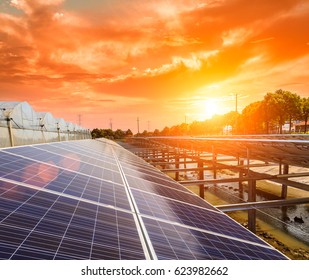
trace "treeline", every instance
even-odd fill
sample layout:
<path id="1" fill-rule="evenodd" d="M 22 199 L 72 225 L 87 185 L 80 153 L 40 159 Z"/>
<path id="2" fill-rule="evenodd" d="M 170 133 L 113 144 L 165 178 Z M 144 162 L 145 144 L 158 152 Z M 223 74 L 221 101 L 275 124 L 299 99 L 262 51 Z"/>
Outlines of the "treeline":
<path id="1" fill-rule="evenodd" d="M 283 132 L 283 125 L 288 124 L 288 130 L 284 132 L 290 133 L 293 132 L 293 122 L 304 122 L 302 132 L 306 133 L 308 129 L 309 107 L 309 97 L 303 98 L 292 92 L 280 89 L 276 91 L 267 93 L 262 100 L 254 102 L 245 107 L 240 114 L 234 110 L 224 115 L 216 115 L 210 119 L 203 121 L 195 121 L 189 124 L 184 123 L 170 127 L 165 127 L 161 132 L 157 129 L 152 132 L 144 131 L 134 136 L 181 136 L 188 135 L 188 136 L 207 135 L 236 134 L 264 134 L 277 133 L 282 134 Z M 95 129 L 91 132 L 93 138 L 103 137 L 113 139 L 120 139 L 133 136 L 133 134 L 130 129 L 125 132 L 121 130 L 112 131 L 111 129 Z"/>
<path id="2" fill-rule="evenodd" d="M 122 139 L 128 137 L 132 137 L 133 135 L 132 131 L 129 129 L 126 131 L 125 131 L 118 129 L 115 131 L 114 131 L 111 129 L 100 129 L 96 128 L 92 130 L 91 133 L 93 139 L 98 138 L 105 138 L 113 140 L 117 140 Z"/>
<path id="3" fill-rule="evenodd" d="M 261 101 L 254 102 L 245 107 L 241 113 L 233 111 L 223 115 L 216 115 L 212 118 L 204 121 L 195 121 L 189 124 L 184 123 L 170 127 L 166 127 L 161 131 L 156 130 L 153 132 L 143 132 L 142 136 L 172 136 L 193 135 L 191 136 L 202 135 L 239 134 L 258 134 L 283 133 L 283 125 L 288 123 L 288 133 L 293 132 L 292 127 L 293 122 L 304 122 L 304 128 L 302 132 L 307 133 L 309 113 L 309 98 L 302 98 L 298 95 L 289 91 L 280 89 L 276 91 L 267 93 Z"/>

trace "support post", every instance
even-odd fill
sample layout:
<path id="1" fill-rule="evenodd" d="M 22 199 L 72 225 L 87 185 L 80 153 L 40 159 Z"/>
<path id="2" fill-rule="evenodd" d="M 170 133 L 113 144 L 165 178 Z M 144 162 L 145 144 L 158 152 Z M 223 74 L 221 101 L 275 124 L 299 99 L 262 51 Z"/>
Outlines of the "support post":
<path id="1" fill-rule="evenodd" d="M 186 162 L 187 159 L 186 150 L 183 151 L 184 163 L 184 168 L 185 170 L 187 165 Z"/>
<path id="2" fill-rule="evenodd" d="M 248 210 L 248 228 L 251 232 L 256 233 L 256 209 L 252 209 Z M 248 202 L 256 202 L 256 180 L 249 179 L 248 184 Z M 247 150 L 247 176 L 250 177 L 250 151 L 248 147 Z"/>
<path id="3" fill-rule="evenodd" d="M 176 161 L 175 165 L 175 169 L 179 169 L 179 163 L 180 159 L 179 158 L 179 154 L 176 154 L 175 157 L 175 163 Z M 175 174 L 175 180 L 178 181 L 179 181 L 179 171 L 176 171 Z"/>
<path id="4" fill-rule="evenodd" d="M 7 119 L 8 131 L 9 129 L 9 135 L 11 147 L 14 147 L 14 139 L 13 135 L 12 126 L 11 118 L 9 116 Z"/>
<path id="5" fill-rule="evenodd" d="M 217 159 L 217 155 L 216 155 L 214 146 L 212 146 L 212 156 L 213 172 L 213 178 L 216 179 L 217 179 L 217 172 L 216 165 Z"/>
<path id="6" fill-rule="evenodd" d="M 162 156 L 162 162 L 165 162 L 165 151 L 163 150 L 161 150 Z M 166 169 L 166 165 L 164 165 L 163 164 L 162 169 Z"/>
<path id="7" fill-rule="evenodd" d="M 286 199 L 287 197 L 287 190 L 288 186 L 286 184 L 282 184 L 281 198 Z M 283 174 L 288 174 L 289 172 L 289 166 L 288 164 L 284 164 L 283 167 Z"/>
<path id="8" fill-rule="evenodd" d="M 242 179 L 244 174 L 243 173 L 242 169 L 240 169 L 239 172 L 239 180 L 240 178 L 239 183 L 239 192 L 243 192 L 243 184 L 241 180 Z M 242 159 L 239 160 L 239 165 L 243 166 L 244 164 L 244 160 Z"/>
<path id="9" fill-rule="evenodd" d="M 252 209 L 248 210 L 248 227 L 251 232 L 256 233 L 256 209 Z M 248 202 L 256 202 L 256 180 L 249 180 L 248 183 Z"/>
<path id="10" fill-rule="evenodd" d="M 199 187 L 199 193 L 200 197 L 204 199 L 204 184 L 200 184 Z M 204 171 L 205 170 L 201 169 L 198 174 L 199 174 L 199 180 L 204 180 Z M 202 160 L 198 160 L 197 167 L 199 168 L 203 168 L 204 164 Z"/>

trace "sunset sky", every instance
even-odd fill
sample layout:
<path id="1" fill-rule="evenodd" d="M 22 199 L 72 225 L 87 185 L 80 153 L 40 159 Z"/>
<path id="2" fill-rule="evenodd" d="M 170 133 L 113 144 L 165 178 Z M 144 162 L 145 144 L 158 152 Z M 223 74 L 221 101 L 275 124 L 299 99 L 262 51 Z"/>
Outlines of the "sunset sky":
<path id="1" fill-rule="evenodd" d="M 235 109 L 235 94 L 238 94 L 238 110 L 240 111 L 251 102 L 261 100 L 266 93 L 280 89 L 289 90 L 303 96 L 309 96 L 309 0 L 115 0 L 0 0 L 0 101 L 27 101 L 37 111 L 49 111 L 55 116 L 77 123 L 79 113 L 84 128 L 108 128 L 112 118 L 113 128 L 137 130 L 137 116 L 140 120 L 140 130 L 162 129 L 166 126 L 208 118 L 216 112 L 222 114 Z"/>

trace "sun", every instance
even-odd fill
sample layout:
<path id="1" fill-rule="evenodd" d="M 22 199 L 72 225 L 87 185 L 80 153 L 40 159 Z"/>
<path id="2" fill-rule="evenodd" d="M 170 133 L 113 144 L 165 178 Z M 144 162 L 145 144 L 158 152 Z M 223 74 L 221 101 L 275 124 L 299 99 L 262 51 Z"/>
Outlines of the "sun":
<path id="1" fill-rule="evenodd" d="M 207 100 L 203 101 L 203 110 L 204 110 L 203 114 L 206 119 L 210 119 L 211 118 L 216 114 L 218 114 L 218 103 L 216 99 L 205 99 Z"/>

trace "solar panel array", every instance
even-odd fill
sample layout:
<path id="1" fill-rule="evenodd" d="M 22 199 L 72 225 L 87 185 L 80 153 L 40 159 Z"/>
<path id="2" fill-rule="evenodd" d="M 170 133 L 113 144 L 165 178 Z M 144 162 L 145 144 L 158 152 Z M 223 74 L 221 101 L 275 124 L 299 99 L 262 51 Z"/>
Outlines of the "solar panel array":
<path id="1" fill-rule="evenodd" d="M 112 141 L 103 139 L 98 141 L 94 140 L 85 140 L 9 148 L 0 150 L 0 259 L 122 259 L 126 260 L 145 259 L 286 259 L 286 257 L 211 205 L 139 158 Z"/>

